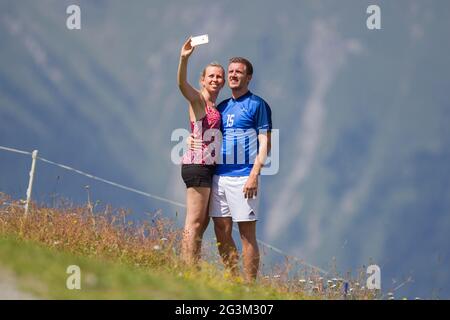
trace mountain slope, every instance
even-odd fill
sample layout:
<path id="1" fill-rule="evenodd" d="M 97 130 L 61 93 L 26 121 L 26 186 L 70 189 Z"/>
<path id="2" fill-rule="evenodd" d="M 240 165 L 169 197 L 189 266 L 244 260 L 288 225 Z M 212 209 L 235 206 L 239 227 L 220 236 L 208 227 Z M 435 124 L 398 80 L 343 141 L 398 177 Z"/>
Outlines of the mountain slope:
<path id="1" fill-rule="evenodd" d="M 184 202 L 184 190 L 178 166 L 170 162 L 170 152 L 175 143 L 169 140 L 175 128 L 188 128 L 186 104 L 176 87 L 175 76 L 180 46 L 188 35 L 209 34 L 211 42 L 195 51 L 189 66 L 189 80 L 196 84 L 198 73 L 206 62 L 217 60 L 224 64 L 231 55 L 247 56 L 254 64 L 255 74 L 250 89 L 265 98 L 272 107 L 274 127 L 280 128 L 280 171 L 276 176 L 263 177 L 261 206 L 263 210 L 258 236 L 295 255 L 327 269 L 334 256 L 343 272 L 373 260 L 382 268 L 383 287 L 387 290 L 411 275 L 416 281 L 401 289 L 402 295 L 450 297 L 449 248 L 447 237 L 450 226 L 450 149 L 448 93 L 450 82 L 450 44 L 448 38 L 450 5 L 441 1 L 379 2 L 382 12 L 382 30 L 372 32 L 366 28 L 366 10 L 371 1 L 284 1 L 273 3 L 225 1 L 218 3 L 199 1 L 184 2 L 180 1 L 162 2 L 135 1 L 131 4 L 120 1 L 79 1 L 82 11 L 82 30 L 67 31 L 65 9 L 72 1 L 33 1 L 3 1 L 0 5 L 0 39 L 4 44 L 0 50 L 0 144 L 30 151 L 37 148 L 43 157 L 140 189 L 178 201 Z M 181 209 L 118 190 L 47 165 L 39 163 L 34 196 L 40 201 L 51 202 L 53 194 L 61 194 L 76 202 L 86 201 L 86 185 L 90 185 L 93 199 L 133 209 L 137 218 L 146 218 L 145 213 L 160 209 L 171 218 Z M 30 162 L 28 158 L 0 152 L 0 190 L 24 198 Z M 226 88 L 220 98 L 230 95 Z"/>

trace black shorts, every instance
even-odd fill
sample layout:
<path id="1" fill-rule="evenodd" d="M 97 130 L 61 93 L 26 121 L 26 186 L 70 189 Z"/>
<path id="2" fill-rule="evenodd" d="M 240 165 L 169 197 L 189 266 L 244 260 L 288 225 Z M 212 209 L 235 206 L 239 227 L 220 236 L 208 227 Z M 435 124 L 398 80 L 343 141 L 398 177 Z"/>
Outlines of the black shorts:
<path id="1" fill-rule="evenodd" d="M 194 187 L 212 187 L 212 178 L 214 174 L 215 170 L 215 165 L 188 164 L 182 164 L 181 173 L 183 180 L 185 183 L 187 188 Z"/>

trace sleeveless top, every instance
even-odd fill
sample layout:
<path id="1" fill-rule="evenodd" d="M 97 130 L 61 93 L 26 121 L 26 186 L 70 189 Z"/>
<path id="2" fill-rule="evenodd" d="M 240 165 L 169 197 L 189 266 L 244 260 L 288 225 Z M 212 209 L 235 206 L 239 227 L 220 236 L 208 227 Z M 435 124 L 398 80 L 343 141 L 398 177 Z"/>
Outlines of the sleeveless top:
<path id="1" fill-rule="evenodd" d="M 217 109 L 206 105 L 205 109 L 206 115 L 197 121 L 190 121 L 191 131 L 195 139 L 203 139 L 201 150 L 191 150 L 188 145 L 187 150 L 182 159 L 182 164 L 192 164 L 213 165 L 217 163 L 216 158 L 220 153 L 221 139 L 218 135 L 220 132 L 221 117 Z"/>

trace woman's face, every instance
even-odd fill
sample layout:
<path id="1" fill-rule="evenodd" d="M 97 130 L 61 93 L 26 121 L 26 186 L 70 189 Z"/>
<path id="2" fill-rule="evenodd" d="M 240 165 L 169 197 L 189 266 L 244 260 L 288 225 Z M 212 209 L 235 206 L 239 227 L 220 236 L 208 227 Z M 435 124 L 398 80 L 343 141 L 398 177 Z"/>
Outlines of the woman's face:
<path id="1" fill-rule="evenodd" d="M 224 73 L 222 68 L 215 66 L 208 66 L 205 71 L 205 75 L 201 80 L 202 86 L 207 90 L 211 92 L 217 92 L 221 90 L 225 84 Z"/>

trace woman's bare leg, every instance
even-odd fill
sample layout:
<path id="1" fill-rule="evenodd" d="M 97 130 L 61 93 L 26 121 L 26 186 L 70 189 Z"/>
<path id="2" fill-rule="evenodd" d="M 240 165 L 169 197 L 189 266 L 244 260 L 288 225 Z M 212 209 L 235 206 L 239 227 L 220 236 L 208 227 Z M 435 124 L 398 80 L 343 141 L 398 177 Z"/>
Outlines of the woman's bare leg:
<path id="1" fill-rule="evenodd" d="M 207 212 L 210 193 L 210 188 L 204 187 L 192 187 L 187 189 L 187 209 L 182 245 L 182 258 L 184 262 L 191 265 L 197 263 L 200 257 L 202 240 L 203 234 L 209 222 L 209 217 Z"/>

